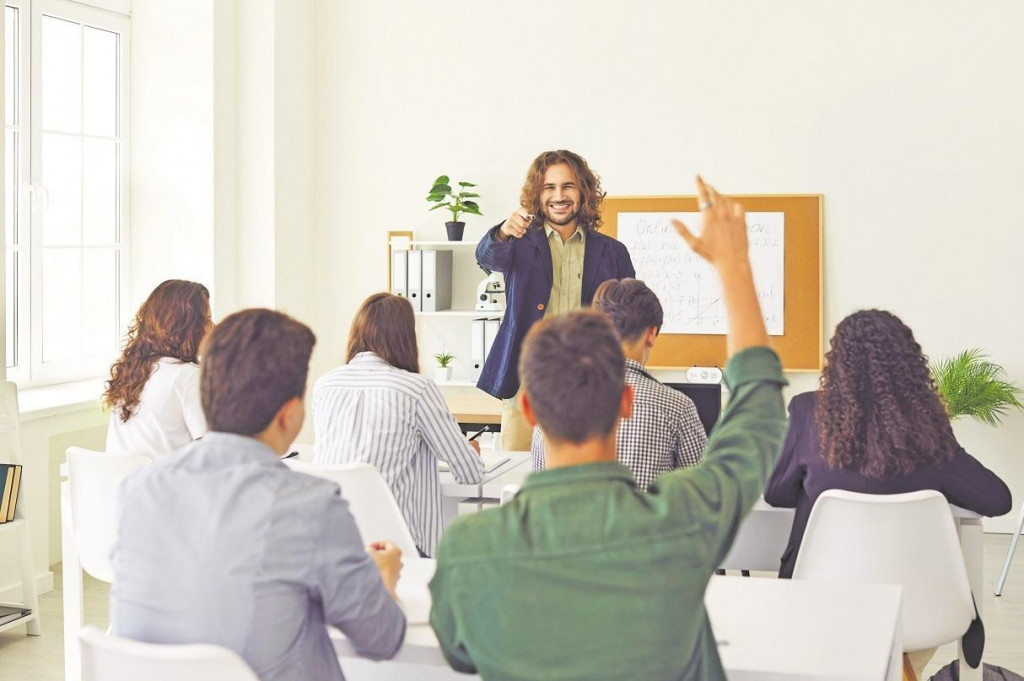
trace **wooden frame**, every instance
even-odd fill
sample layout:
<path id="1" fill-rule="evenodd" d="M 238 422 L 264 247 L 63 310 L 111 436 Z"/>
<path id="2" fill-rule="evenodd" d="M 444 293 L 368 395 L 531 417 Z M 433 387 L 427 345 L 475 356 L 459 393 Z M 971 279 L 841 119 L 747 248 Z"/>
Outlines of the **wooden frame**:
<path id="1" fill-rule="evenodd" d="M 780 212 L 785 213 L 784 300 L 784 335 L 771 337 L 771 345 L 779 353 L 784 370 L 814 372 L 821 371 L 823 358 L 822 337 L 823 314 L 822 275 L 822 195 L 738 195 L 731 197 L 738 200 L 747 211 Z M 655 346 L 649 361 L 649 369 L 676 369 L 694 366 L 724 366 L 727 358 L 725 335 L 662 334 Z M 606 197 L 602 203 L 603 233 L 617 237 L 619 212 L 694 212 L 698 209 L 696 196 L 636 196 L 632 197 Z"/>

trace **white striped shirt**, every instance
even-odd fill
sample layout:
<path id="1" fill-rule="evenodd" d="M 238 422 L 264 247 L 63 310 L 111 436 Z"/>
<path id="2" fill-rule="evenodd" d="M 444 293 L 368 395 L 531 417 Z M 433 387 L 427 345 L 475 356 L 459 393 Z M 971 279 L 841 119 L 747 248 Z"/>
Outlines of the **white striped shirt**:
<path id="1" fill-rule="evenodd" d="M 437 460 L 447 461 L 456 481 L 469 484 L 481 482 L 484 464 L 464 437 L 436 384 L 427 377 L 393 367 L 372 352 L 358 353 L 348 364 L 329 372 L 318 379 L 313 390 L 313 408 L 315 440 L 314 459 L 316 463 L 332 464 L 361 462 L 370 464 L 379 470 L 389 485 L 404 516 L 417 546 L 429 556 L 434 556 L 443 529 L 442 498 L 437 467 Z M 370 541 L 384 538 L 365 538 Z"/>

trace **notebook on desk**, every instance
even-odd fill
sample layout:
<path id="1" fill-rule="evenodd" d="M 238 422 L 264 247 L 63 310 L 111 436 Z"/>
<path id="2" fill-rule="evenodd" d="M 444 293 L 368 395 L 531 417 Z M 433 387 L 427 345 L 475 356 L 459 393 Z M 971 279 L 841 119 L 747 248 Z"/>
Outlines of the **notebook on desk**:
<path id="1" fill-rule="evenodd" d="M 484 463 L 484 473 L 489 474 L 497 470 L 511 461 L 511 458 L 500 454 L 482 454 L 481 457 Z M 450 467 L 447 462 L 437 461 L 438 472 L 450 472 Z"/>

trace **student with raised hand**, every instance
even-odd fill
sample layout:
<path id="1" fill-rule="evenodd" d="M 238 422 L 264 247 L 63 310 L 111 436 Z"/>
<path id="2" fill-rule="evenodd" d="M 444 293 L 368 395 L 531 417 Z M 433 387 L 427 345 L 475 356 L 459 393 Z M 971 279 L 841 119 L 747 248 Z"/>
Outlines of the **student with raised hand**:
<path id="1" fill-rule="evenodd" d="M 104 402 L 112 410 L 106 442 L 106 451 L 145 454 L 155 457 L 169 454 L 207 433 L 207 426 L 200 402 L 199 377 L 199 349 L 201 341 L 212 326 L 209 293 L 203 284 L 181 280 L 168 280 L 157 286 L 140 308 L 128 331 L 127 341 L 121 355 L 110 369 L 111 379 L 107 381 Z"/>
<path id="2" fill-rule="evenodd" d="M 794 396 L 789 405 L 790 424 L 783 450 L 763 496 L 770 505 L 796 508 L 790 539 L 781 560 L 780 577 L 791 577 L 810 511 L 819 495 L 830 488 L 864 493 L 891 494 L 930 489 L 942 492 L 950 502 L 988 517 L 1002 515 L 1011 510 L 1011 493 L 1003 481 L 959 446 L 922 350 L 908 327 L 898 317 L 884 310 L 861 310 L 840 321 L 832 338 L 819 390 Z"/>
<path id="3" fill-rule="evenodd" d="M 367 463 L 378 469 L 390 487 L 422 555 L 433 556 L 443 528 L 442 499 L 437 463 L 446 462 L 458 483 L 477 484 L 484 474 L 478 443 L 467 441 L 437 386 L 431 379 L 420 374 L 414 312 L 408 300 L 385 292 L 371 295 L 359 308 L 351 326 L 345 364 L 320 377 L 314 386 L 313 401 L 316 464 Z"/>
<path id="4" fill-rule="evenodd" d="M 614 326 L 626 359 L 626 384 L 633 388 L 634 398 L 631 414 L 620 421 L 617 437 L 617 460 L 631 470 L 639 489 L 646 490 L 659 475 L 678 468 L 696 465 L 701 460 L 707 441 L 707 436 L 693 401 L 681 392 L 665 386 L 646 371 L 645 367 L 663 323 L 663 309 L 656 295 L 644 282 L 631 278 L 619 280 L 608 280 L 601 284 L 594 295 L 593 306 L 608 316 Z M 541 470 L 545 467 L 543 431 L 535 427 L 531 451 L 533 470 Z"/>
<path id="5" fill-rule="evenodd" d="M 454 521 L 441 544 L 432 589 L 431 622 L 450 665 L 461 671 L 478 671 L 486 680 L 726 679 L 703 601 L 708 580 L 729 549 L 744 516 L 759 497 L 782 444 L 786 424 L 781 392 L 784 382 L 778 357 L 770 350 L 748 260 L 744 209 L 697 179 L 705 229 L 696 237 L 680 222 L 675 227 L 691 247 L 714 266 L 721 278 L 729 324 L 729 361 L 724 372 L 732 397 L 709 441 L 702 464 L 660 475 L 647 494 L 636 488 L 631 472 L 616 461 L 616 432 L 619 419 L 629 413 L 635 395 L 625 380 L 625 357 L 609 319 L 597 311 L 577 312 L 538 323 L 526 340 L 519 368 L 526 387 L 521 406 L 528 421 L 542 426 L 547 440 L 547 470 L 532 473 L 510 504 Z"/>
<path id="6" fill-rule="evenodd" d="M 309 358 L 316 339 L 308 327 L 276 311 L 255 309 L 232 314 L 216 327 L 204 343 L 201 384 L 202 402 L 211 432 L 173 457 L 165 457 L 129 476 L 121 486 L 118 503 L 118 533 L 110 558 L 114 576 L 110 599 L 110 613 L 114 634 L 140 641 L 165 644 L 208 643 L 224 646 L 237 652 L 263 681 L 344 681 L 326 625 L 340 628 L 362 656 L 380 660 L 394 656 L 404 639 L 405 618 L 393 596 L 401 568 L 400 551 L 390 543 L 375 542 L 366 547 L 336 483 L 290 471 L 280 460 L 302 427 Z"/>

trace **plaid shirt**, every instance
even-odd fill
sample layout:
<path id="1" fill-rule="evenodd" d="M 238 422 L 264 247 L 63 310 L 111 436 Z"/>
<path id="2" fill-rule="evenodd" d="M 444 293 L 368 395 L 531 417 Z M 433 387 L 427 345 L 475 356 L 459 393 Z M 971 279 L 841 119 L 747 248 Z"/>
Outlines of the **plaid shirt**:
<path id="1" fill-rule="evenodd" d="M 707 443 L 707 437 L 693 401 L 682 393 L 664 385 L 644 370 L 640 363 L 627 358 L 625 381 L 635 391 L 631 418 L 622 420 L 618 429 L 617 460 L 632 471 L 638 488 L 646 491 L 657 477 L 674 469 L 692 466 L 700 462 Z M 543 470 L 545 466 L 544 442 L 541 430 L 538 426 L 534 430 L 531 448 L 531 455 L 534 470 Z"/>

